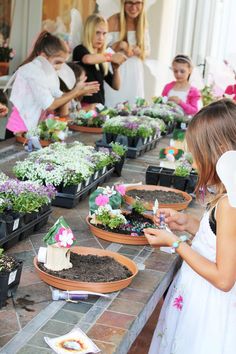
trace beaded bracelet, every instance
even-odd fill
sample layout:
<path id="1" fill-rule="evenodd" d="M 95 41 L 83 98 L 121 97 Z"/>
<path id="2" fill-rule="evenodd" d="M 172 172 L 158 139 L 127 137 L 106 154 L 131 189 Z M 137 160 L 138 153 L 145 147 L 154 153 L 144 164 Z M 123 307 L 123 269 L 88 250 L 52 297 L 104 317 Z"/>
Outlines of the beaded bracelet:
<path id="1" fill-rule="evenodd" d="M 179 246 L 181 242 L 189 242 L 190 240 L 188 236 L 184 235 L 180 236 L 178 240 L 172 243 L 171 252 L 171 253 L 175 254 L 173 253 L 176 253 L 176 250 Z"/>

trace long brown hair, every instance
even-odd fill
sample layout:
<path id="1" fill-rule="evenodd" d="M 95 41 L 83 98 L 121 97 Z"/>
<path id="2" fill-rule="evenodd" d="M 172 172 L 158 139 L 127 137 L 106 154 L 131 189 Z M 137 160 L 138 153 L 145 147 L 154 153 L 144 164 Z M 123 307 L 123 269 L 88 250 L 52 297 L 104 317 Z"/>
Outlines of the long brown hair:
<path id="1" fill-rule="evenodd" d="M 143 0 L 143 4 L 142 9 L 138 17 L 137 21 L 136 30 L 136 34 L 137 46 L 141 49 L 141 53 L 140 57 L 143 61 L 145 58 L 145 32 L 147 24 L 147 20 L 146 16 L 145 7 L 146 0 Z M 127 25 L 125 11 L 125 0 L 121 0 L 121 6 L 119 18 L 120 24 L 120 35 L 119 40 L 122 41 L 127 41 Z"/>
<path id="2" fill-rule="evenodd" d="M 214 201 L 218 200 L 220 195 L 225 192 L 225 188 L 218 176 L 216 170 L 216 164 L 221 155 L 225 152 L 231 150 L 236 150 L 236 105 L 232 100 L 226 99 L 221 99 L 201 109 L 193 118 L 188 127 L 186 134 L 186 139 L 189 151 L 191 152 L 196 163 L 199 175 L 198 182 L 196 189 L 197 193 L 201 189 L 206 189 L 206 187 L 214 185 L 216 192 Z"/>
<path id="3" fill-rule="evenodd" d="M 65 43 L 59 38 L 46 31 L 42 31 L 37 38 L 35 42 L 32 50 L 30 54 L 29 55 L 20 66 L 21 66 L 30 62 L 42 53 L 45 53 L 48 57 L 55 56 L 61 52 L 66 53 L 68 53 L 68 49 Z"/>

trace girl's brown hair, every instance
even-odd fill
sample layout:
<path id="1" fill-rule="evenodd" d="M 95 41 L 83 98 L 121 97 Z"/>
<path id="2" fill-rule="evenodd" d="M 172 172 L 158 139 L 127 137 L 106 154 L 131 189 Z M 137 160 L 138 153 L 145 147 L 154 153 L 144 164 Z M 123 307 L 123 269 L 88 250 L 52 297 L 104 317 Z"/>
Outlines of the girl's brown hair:
<path id="1" fill-rule="evenodd" d="M 60 52 L 67 53 L 68 53 L 68 49 L 65 43 L 59 38 L 46 31 L 42 31 L 37 38 L 35 42 L 32 50 L 28 57 L 27 57 L 21 65 L 21 66 L 30 62 L 42 53 L 44 53 L 49 57 L 55 56 L 59 54 Z"/>
<path id="2" fill-rule="evenodd" d="M 236 150 L 236 104 L 231 100 L 227 99 L 223 99 L 210 104 L 203 108 L 194 116 L 189 125 L 186 134 L 186 139 L 189 150 L 192 154 L 197 166 L 199 177 L 196 189 L 197 193 L 201 189 L 206 190 L 206 186 L 214 185 L 216 189 L 217 194 L 214 199 L 216 201 L 222 193 L 225 193 L 225 188 L 218 176 L 216 170 L 216 165 L 218 160 L 223 153 L 230 150 Z"/>

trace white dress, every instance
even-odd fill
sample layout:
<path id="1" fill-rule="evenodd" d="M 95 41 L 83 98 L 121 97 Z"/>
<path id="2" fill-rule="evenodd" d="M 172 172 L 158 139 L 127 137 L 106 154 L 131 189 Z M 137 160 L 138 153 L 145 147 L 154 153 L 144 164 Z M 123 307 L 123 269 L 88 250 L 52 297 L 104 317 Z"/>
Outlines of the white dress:
<path id="1" fill-rule="evenodd" d="M 236 354 L 236 285 L 228 292 L 224 292 L 216 288 L 190 268 L 184 261 L 183 264 L 176 276 L 169 290 L 162 309 L 157 326 L 154 333 L 150 349 L 149 354 Z M 216 235 L 212 232 L 209 222 L 209 212 L 206 212 L 201 220 L 200 227 L 193 241 L 192 248 L 211 261 L 215 262 L 216 258 Z"/>
<path id="2" fill-rule="evenodd" d="M 109 107 L 114 107 L 116 104 L 128 101 L 132 104 L 134 104 L 137 97 L 144 97 L 144 64 L 142 60 L 136 56 L 132 56 L 125 61 L 120 67 L 121 86 L 118 91 L 112 89 L 106 82 L 104 86 L 105 90 L 105 105 Z M 119 32 L 108 32 L 108 46 L 112 46 L 114 43 L 119 41 Z M 129 45 L 136 45 L 136 31 L 127 31 L 127 38 Z M 146 36 L 145 43 L 147 43 L 146 48 L 146 52 L 149 52 L 149 39 L 148 32 L 146 32 Z"/>

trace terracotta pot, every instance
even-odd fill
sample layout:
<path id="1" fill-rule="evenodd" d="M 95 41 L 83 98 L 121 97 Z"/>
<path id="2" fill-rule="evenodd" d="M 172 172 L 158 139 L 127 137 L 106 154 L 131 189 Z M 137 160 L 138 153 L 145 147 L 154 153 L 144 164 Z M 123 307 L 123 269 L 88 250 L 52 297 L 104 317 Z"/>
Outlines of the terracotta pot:
<path id="1" fill-rule="evenodd" d="M 80 125 L 72 124 L 74 125 L 69 125 L 69 129 L 75 131 L 77 131 L 87 133 L 101 134 L 102 132 L 102 128 L 96 127 L 78 126 Z"/>
<path id="2" fill-rule="evenodd" d="M 109 232 L 97 227 L 89 222 L 89 216 L 87 216 L 86 221 L 89 227 L 92 234 L 99 238 L 103 239 L 110 242 L 125 244 L 136 245 L 145 245 L 149 244 L 145 236 L 131 236 L 131 235 Z"/>
<path id="3" fill-rule="evenodd" d="M 149 185 L 141 185 L 139 186 L 131 186 L 126 188 L 126 191 L 133 190 L 143 190 L 154 191 L 156 190 L 169 191 L 181 194 L 184 198 L 186 202 L 181 203 L 165 204 L 159 204 L 159 208 L 169 208 L 177 210 L 182 210 L 187 208 L 189 204 L 192 200 L 192 197 L 187 193 L 180 190 L 166 187 Z M 127 204 L 132 205 L 135 201 L 135 199 L 125 194 L 124 198 Z M 154 206 L 152 202 L 145 202 L 144 205 L 147 210 L 152 210 Z"/>
<path id="4" fill-rule="evenodd" d="M 138 272 L 138 268 L 134 262 L 128 258 L 120 254 L 106 250 L 94 248 L 86 247 L 81 247 L 77 246 L 71 248 L 71 252 L 78 253 L 76 254 L 86 255 L 90 254 L 100 256 L 107 256 L 112 257 L 121 264 L 127 267 L 131 271 L 133 275 L 126 279 L 110 282 L 83 282 L 79 281 L 60 278 L 49 274 L 39 269 L 38 264 L 37 257 L 34 258 L 34 264 L 37 273 L 41 280 L 54 287 L 59 289 L 66 290 L 84 290 L 104 293 L 108 293 L 120 290 L 128 286 L 131 282 Z"/>
<path id="5" fill-rule="evenodd" d="M 23 144 L 27 144 L 28 140 L 28 139 L 21 135 L 17 135 L 16 137 L 16 141 Z M 52 142 L 45 140 L 40 140 L 40 143 L 42 147 L 46 147 L 50 145 Z"/>

